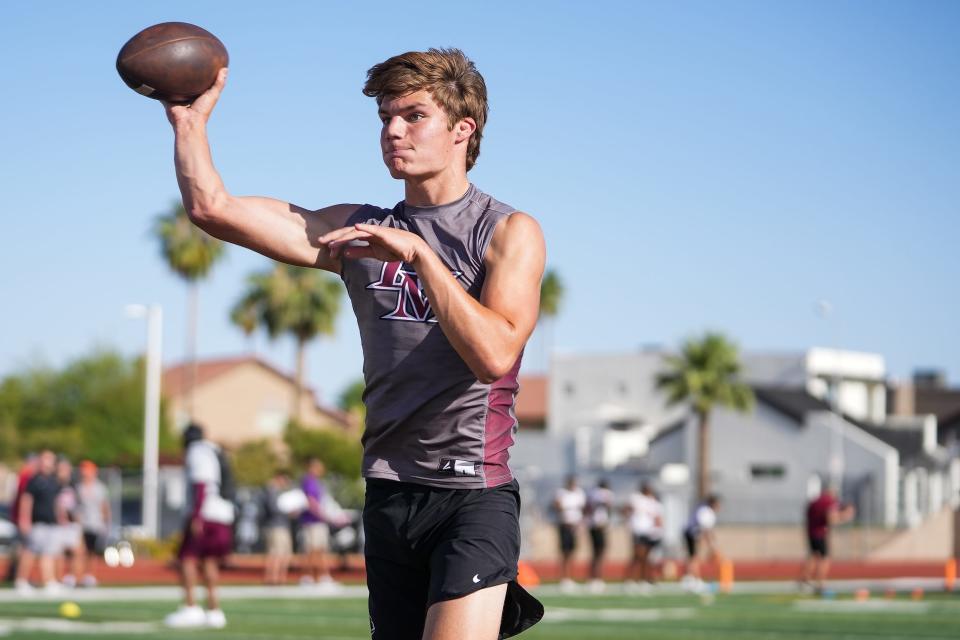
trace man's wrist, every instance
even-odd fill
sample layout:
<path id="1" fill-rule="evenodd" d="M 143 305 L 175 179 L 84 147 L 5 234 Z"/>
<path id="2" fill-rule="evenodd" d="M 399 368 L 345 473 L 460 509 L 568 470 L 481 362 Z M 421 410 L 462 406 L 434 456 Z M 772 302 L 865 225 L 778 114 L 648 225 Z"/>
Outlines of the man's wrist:
<path id="1" fill-rule="evenodd" d="M 174 132 L 177 137 L 205 136 L 206 122 L 198 119 L 185 119 L 176 122 L 173 126 Z"/>
<path id="2" fill-rule="evenodd" d="M 436 257 L 436 255 L 425 241 L 417 235 L 417 239 L 414 244 L 414 254 L 412 259 L 408 263 L 416 270 L 424 266 L 427 260 L 431 257 Z"/>

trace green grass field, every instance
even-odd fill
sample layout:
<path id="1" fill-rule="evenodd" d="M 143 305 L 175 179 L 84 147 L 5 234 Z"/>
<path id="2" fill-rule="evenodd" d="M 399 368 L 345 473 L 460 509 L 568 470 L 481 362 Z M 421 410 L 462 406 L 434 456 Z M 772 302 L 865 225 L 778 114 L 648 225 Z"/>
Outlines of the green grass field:
<path id="1" fill-rule="evenodd" d="M 860 603 L 848 598 L 822 600 L 786 595 L 722 595 L 709 605 L 696 596 L 552 596 L 543 598 L 548 612 L 545 620 L 519 637 L 526 639 L 662 639 L 673 640 L 810 639 L 896 639 L 954 640 L 960 637 L 960 596 L 935 594 L 917 603 L 904 596 L 891 600 L 876 598 Z M 158 622 L 171 610 L 170 602 L 82 602 L 82 616 L 72 621 L 59 616 L 57 602 L 21 601 L 0 603 L 0 637 L 32 639 L 77 638 L 148 639 L 217 637 L 226 640 L 293 640 L 313 638 L 352 640 L 369 637 L 364 599 L 328 599 L 231 600 L 223 603 L 229 622 L 227 629 L 216 631 L 172 631 L 163 629 Z"/>

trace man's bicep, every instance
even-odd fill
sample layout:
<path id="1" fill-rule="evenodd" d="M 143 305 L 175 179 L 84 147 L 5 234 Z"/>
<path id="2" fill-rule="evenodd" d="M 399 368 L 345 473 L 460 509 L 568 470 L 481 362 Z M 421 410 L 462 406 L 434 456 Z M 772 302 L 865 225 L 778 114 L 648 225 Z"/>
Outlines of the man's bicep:
<path id="1" fill-rule="evenodd" d="M 487 275 L 481 295 L 481 304 L 503 316 L 515 329 L 516 333 L 525 342 L 536 324 L 539 310 L 540 286 L 545 264 L 545 247 L 542 233 L 536 221 L 527 214 L 516 212 L 497 225 L 486 256 Z"/>
<path id="2" fill-rule="evenodd" d="M 291 264 L 339 271 L 339 265 L 331 259 L 328 252 L 318 241 L 319 237 L 343 224 L 360 206 L 353 204 L 340 204 L 313 211 L 281 200 L 257 196 L 232 197 L 227 216 L 222 220 L 214 223 L 207 230 L 221 239 L 253 250 L 275 260 Z"/>

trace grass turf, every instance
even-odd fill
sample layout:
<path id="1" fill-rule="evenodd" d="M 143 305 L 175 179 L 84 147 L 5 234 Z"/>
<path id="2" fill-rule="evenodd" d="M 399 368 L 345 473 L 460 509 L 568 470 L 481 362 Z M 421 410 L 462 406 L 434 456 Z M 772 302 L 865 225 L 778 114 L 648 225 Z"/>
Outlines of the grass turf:
<path id="1" fill-rule="evenodd" d="M 525 640 L 548 639 L 602 639 L 715 640 L 886 639 L 952 640 L 960 637 L 960 596 L 934 594 L 917 603 L 902 595 L 891 601 L 875 598 L 863 603 L 847 598 L 823 601 L 789 595 L 735 595 L 717 597 L 711 604 L 695 596 L 552 596 L 543 598 L 548 613 L 545 620 L 520 636 Z M 225 601 L 224 607 L 229 623 L 225 630 L 169 631 L 159 624 L 172 607 L 170 602 L 82 602 L 82 616 L 70 621 L 58 615 L 59 603 L 28 600 L 0 603 L 0 633 L 1 637 L 37 640 L 70 638 L 104 638 L 122 640 L 217 638 L 224 640 L 297 640 L 311 638 L 346 640 L 369 638 L 365 599 L 279 599 Z"/>

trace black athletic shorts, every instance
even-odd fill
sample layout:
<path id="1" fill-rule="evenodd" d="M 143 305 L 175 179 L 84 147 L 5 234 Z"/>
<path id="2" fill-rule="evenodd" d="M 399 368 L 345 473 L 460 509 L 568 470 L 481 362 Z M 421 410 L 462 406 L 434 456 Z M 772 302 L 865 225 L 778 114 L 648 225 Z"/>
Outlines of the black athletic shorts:
<path id="1" fill-rule="evenodd" d="M 824 537 L 808 536 L 808 544 L 811 553 L 822 557 L 826 557 L 829 555 L 829 551 L 827 539 Z"/>
<path id="2" fill-rule="evenodd" d="M 646 535 L 638 534 L 633 534 L 633 544 L 636 546 L 641 545 L 646 547 L 652 549 L 660 544 L 661 540 L 658 538 L 654 538 Z"/>
<path id="3" fill-rule="evenodd" d="M 84 530 L 83 536 L 85 547 L 88 553 L 95 554 L 99 554 L 102 550 L 100 542 L 101 540 L 101 535 L 97 532 Z"/>
<path id="4" fill-rule="evenodd" d="M 507 583 L 507 588 L 499 638 L 508 638 L 530 627 L 543 617 L 543 606 L 516 583 L 520 542 L 519 519 L 520 497 L 516 480 L 490 489 L 447 489 L 388 480 L 368 479 L 363 516 L 367 581 L 369 593 L 368 606 L 373 640 L 419 640 L 423 633 L 427 609 L 434 603 L 461 597 L 481 589 Z"/>
<path id="5" fill-rule="evenodd" d="M 600 555 L 606 550 L 606 527 L 593 527 L 589 530 L 592 549 L 594 555 Z"/>
<path id="6" fill-rule="evenodd" d="M 697 554 L 697 548 L 698 536 L 694 535 L 691 531 L 687 530 L 688 531 L 684 531 L 684 537 L 689 557 L 691 558 L 695 558 Z"/>
<path id="7" fill-rule="evenodd" d="M 574 525 L 562 524 L 558 524 L 558 534 L 561 553 L 568 554 L 574 551 L 576 544 L 576 531 Z"/>

